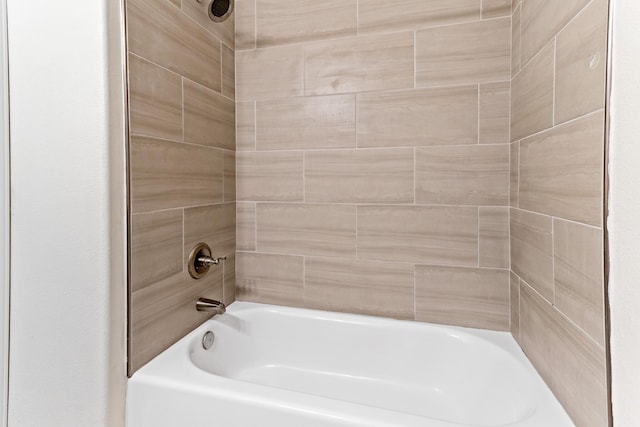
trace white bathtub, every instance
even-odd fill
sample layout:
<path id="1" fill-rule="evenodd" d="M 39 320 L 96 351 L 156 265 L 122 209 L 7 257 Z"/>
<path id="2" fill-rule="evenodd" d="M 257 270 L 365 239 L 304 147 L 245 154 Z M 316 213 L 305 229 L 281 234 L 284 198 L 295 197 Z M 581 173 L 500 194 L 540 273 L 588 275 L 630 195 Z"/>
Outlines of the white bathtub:
<path id="1" fill-rule="evenodd" d="M 504 333 L 291 308 L 236 302 L 222 315 L 208 321 L 138 371 L 129 381 L 127 401 L 128 427 L 258 427 L 313 427 L 328 426 L 389 427 L 394 426 L 427 427 L 482 426 L 554 427 L 574 426 L 509 334 Z M 210 330 L 216 335 L 213 347 L 207 351 L 202 348 L 203 334 Z"/>

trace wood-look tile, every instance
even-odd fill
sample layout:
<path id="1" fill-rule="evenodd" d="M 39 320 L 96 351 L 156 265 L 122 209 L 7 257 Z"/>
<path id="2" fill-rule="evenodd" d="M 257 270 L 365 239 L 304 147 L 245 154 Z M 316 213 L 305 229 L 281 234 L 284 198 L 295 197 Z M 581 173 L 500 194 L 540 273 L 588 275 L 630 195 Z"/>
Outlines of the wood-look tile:
<path id="1" fill-rule="evenodd" d="M 557 37 L 555 100 L 555 123 L 561 123 L 594 111 L 603 108 L 605 103 L 606 61 L 608 6 L 608 0 L 596 0 L 583 10 Z"/>
<path id="2" fill-rule="evenodd" d="M 262 252 L 307 255 L 344 257 L 354 258 L 356 253 L 356 205 L 304 204 L 258 204 L 256 210 L 257 236 L 257 251 Z"/>
<path id="3" fill-rule="evenodd" d="M 304 46 L 299 45 L 236 52 L 236 98 L 240 101 L 245 101 L 299 96 L 303 95 L 304 63 Z"/>
<path id="4" fill-rule="evenodd" d="M 413 32 L 404 32 L 400 33 L 353 37 L 309 44 L 305 47 L 305 95 L 315 95 L 409 88 L 414 86 L 414 41 Z"/>
<path id="5" fill-rule="evenodd" d="M 446 267 L 416 266 L 415 284 L 416 288 L 416 320 L 469 327 L 508 331 L 510 322 L 509 301 L 509 270 L 500 270 L 469 268 Z"/>
<path id="6" fill-rule="evenodd" d="M 478 233 L 477 208 L 472 207 L 402 206 L 358 206 L 358 258 L 363 259 L 410 262 L 434 265 L 477 266 Z"/>
<path id="7" fill-rule="evenodd" d="M 510 268 L 509 219 L 509 207 L 479 207 L 479 267 L 502 268 Z"/>
<path id="8" fill-rule="evenodd" d="M 232 99 L 235 99 L 235 52 L 230 48 L 225 45 L 222 45 L 221 59 L 222 61 L 222 94 Z"/>
<path id="9" fill-rule="evenodd" d="M 255 102 L 236 102 L 236 151 L 254 151 L 256 147 L 255 115 Z"/>
<path id="10" fill-rule="evenodd" d="M 236 271 L 235 262 L 235 254 L 228 256 L 223 265 L 223 300 L 224 304 L 228 306 L 236 300 L 236 292 L 235 269 Z"/>
<path id="11" fill-rule="evenodd" d="M 476 0 L 397 0 L 393 2 L 382 0 L 358 0 L 358 30 L 360 34 L 375 32 L 389 32 L 405 30 L 411 30 L 433 26 L 472 21 L 480 19 L 480 2 Z"/>
<path id="12" fill-rule="evenodd" d="M 478 89 L 476 85 L 445 88 L 409 90 L 396 92 L 360 94 L 357 98 L 357 127 L 358 147 L 383 147 L 406 146 L 445 145 L 476 144 L 478 140 Z"/>
<path id="13" fill-rule="evenodd" d="M 404 319 L 414 319 L 414 268 L 411 264 L 378 262 L 333 258 L 306 257 L 305 264 L 305 306 L 309 308 L 390 317 Z"/>
<path id="14" fill-rule="evenodd" d="M 520 313 L 521 344 L 525 352 L 543 378 L 547 383 L 576 425 L 588 427 L 608 426 L 607 381 L 605 351 L 583 333 L 529 287 L 525 285 L 521 287 Z"/>
<path id="15" fill-rule="evenodd" d="M 237 200 L 242 201 L 303 201 L 303 152 L 262 152 L 237 152 L 236 168 L 237 180 Z"/>
<path id="16" fill-rule="evenodd" d="M 224 151 L 224 164 L 223 189 L 224 193 L 223 198 L 225 202 L 230 202 L 236 200 L 236 151 Z"/>
<path id="17" fill-rule="evenodd" d="M 131 195 L 132 209 L 133 213 L 148 211 L 221 202 L 223 198 L 223 155 L 221 150 L 187 144 L 171 142 L 133 135 L 130 140 Z"/>
<path id="18" fill-rule="evenodd" d="M 279 255 L 258 253 L 237 252 L 236 257 L 236 296 L 238 300 L 300 307 L 304 306 L 304 257 L 298 256 Z"/>
<path id="19" fill-rule="evenodd" d="M 510 207 L 519 207 L 519 201 L 518 197 L 519 191 L 519 141 L 513 142 L 510 147 Z"/>
<path id="20" fill-rule="evenodd" d="M 554 56 L 554 44 L 550 43 L 530 62 L 516 75 L 511 84 L 511 139 L 514 141 L 553 126 Z"/>
<path id="21" fill-rule="evenodd" d="M 552 218 L 547 216 L 535 214 L 517 209 L 511 209 L 510 221 L 511 255 L 511 269 L 545 298 L 553 303 L 554 292 Z"/>
<path id="22" fill-rule="evenodd" d="M 480 118 L 479 129 L 479 142 L 482 144 L 501 144 L 510 142 L 510 82 L 504 82 L 481 84 L 479 88 L 479 100 L 480 104 L 479 109 Z"/>
<path id="23" fill-rule="evenodd" d="M 181 0 L 170 0 L 173 4 L 180 8 L 181 6 Z"/>
<path id="24" fill-rule="evenodd" d="M 520 181 L 519 202 L 521 208 L 599 226 L 602 220 L 603 159 L 604 151 L 604 115 L 602 111 L 554 128 L 524 140 L 520 142 Z"/>
<path id="25" fill-rule="evenodd" d="M 257 150 L 297 149 L 308 148 L 318 149 L 355 147 L 355 115 L 356 108 L 354 95 L 333 95 L 329 96 L 291 98 L 279 100 L 258 101 L 256 107 L 257 139 L 256 144 Z"/>
<path id="26" fill-rule="evenodd" d="M 562 1 L 550 0 L 537 0 L 535 1 L 526 1 L 522 2 L 522 13 L 521 17 L 522 21 L 522 63 L 525 64 L 563 28 L 582 8 L 588 4 L 590 0 L 566 0 Z"/>
<path id="27" fill-rule="evenodd" d="M 520 71 L 521 67 L 521 7 L 518 7 L 514 9 L 512 17 L 512 42 L 511 61 L 511 65 L 512 77 Z"/>
<path id="28" fill-rule="evenodd" d="M 238 202 L 236 210 L 236 240 L 237 250 L 242 251 L 256 251 L 256 204 L 252 202 Z"/>
<path id="29" fill-rule="evenodd" d="M 236 247 L 236 219 L 235 214 L 236 208 L 234 203 L 218 204 L 184 209 L 184 260 L 186 265 L 192 249 L 198 244 L 202 242 L 208 244 L 211 249 L 213 257 L 227 257 L 235 253 Z M 215 266 L 216 269 L 221 269 L 223 266 Z"/>
<path id="30" fill-rule="evenodd" d="M 235 102 L 205 87 L 184 78 L 183 82 L 184 98 L 184 140 L 187 142 L 232 150 L 235 150 Z"/>
<path id="31" fill-rule="evenodd" d="M 182 209 L 162 211 L 131 215 L 131 290 L 135 291 L 179 273 L 183 272 L 183 251 L 182 247 L 183 219 Z"/>
<path id="32" fill-rule="evenodd" d="M 234 49 L 235 41 L 235 24 L 234 26 L 235 17 L 233 12 L 224 22 L 214 22 L 209 18 L 208 9 L 210 2 L 208 1 L 194 0 L 182 0 L 181 11 L 199 24 L 227 46 Z"/>
<path id="33" fill-rule="evenodd" d="M 555 301 L 555 306 L 604 348 L 604 302 L 603 253 L 602 230 L 554 218 Z"/>
<path id="34" fill-rule="evenodd" d="M 236 51 L 241 50 L 254 49 L 256 46 L 256 19 L 255 12 L 256 0 L 235 0 L 235 7 L 234 11 L 235 19 L 235 45 Z"/>
<path id="35" fill-rule="evenodd" d="M 431 204 L 474 205 L 497 206 L 507 206 L 509 202 L 509 147 L 506 143 L 501 145 L 476 145 L 448 147 L 424 147 L 416 149 L 416 202 Z"/>
<path id="36" fill-rule="evenodd" d="M 127 5 L 127 23 L 128 49 L 132 52 L 177 73 L 217 91 L 221 90 L 221 76 L 220 43 L 215 37 L 174 6 L 167 2 L 154 0 L 128 0 Z"/>
<path id="37" fill-rule="evenodd" d="M 482 19 L 488 19 L 500 17 L 511 16 L 512 11 L 511 6 L 512 0 L 482 0 Z"/>
<path id="38" fill-rule="evenodd" d="M 257 0 L 257 47 L 265 47 L 285 44 L 305 42 L 355 35 L 357 18 L 357 0 L 324 0 L 320 2 L 316 0 Z"/>
<path id="39" fill-rule="evenodd" d="M 420 87 L 504 81 L 509 80 L 511 72 L 510 44 L 511 24 L 511 18 L 496 19 L 439 27 L 423 29 L 416 32 L 416 85 Z"/>
<path id="40" fill-rule="evenodd" d="M 129 54 L 129 99 L 130 131 L 135 134 L 140 134 L 174 140 L 182 140 L 182 96 L 181 77 L 134 55 Z"/>
<path id="41" fill-rule="evenodd" d="M 413 149 L 409 148 L 398 149 L 342 150 L 310 151 L 305 154 L 305 198 L 306 202 L 361 203 L 412 203 L 414 198 Z"/>
<path id="42" fill-rule="evenodd" d="M 520 279 L 512 272 L 510 272 L 510 331 L 516 341 L 520 342 Z"/>
<path id="43" fill-rule="evenodd" d="M 132 372 L 139 368 L 193 330 L 207 319 L 211 317 L 211 313 L 196 311 L 195 306 L 197 299 L 202 297 L 221 300 L 223 296 L 222 281 L 222 269 L 210 271 L 202 280 L 195 280 L 189 277 L 186 271 L 154 283 L 133 293 L 130 297 L 131 312 L 130 319 L 129 363 Z"/>

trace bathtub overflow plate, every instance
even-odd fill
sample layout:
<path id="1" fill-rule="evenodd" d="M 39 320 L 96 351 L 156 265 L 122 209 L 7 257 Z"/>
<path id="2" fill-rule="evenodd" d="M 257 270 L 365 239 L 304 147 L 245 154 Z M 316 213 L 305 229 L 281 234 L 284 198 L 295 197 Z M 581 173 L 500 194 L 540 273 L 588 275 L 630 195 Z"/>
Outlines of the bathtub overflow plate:
<path id="1" fill-rule="evenodd" d="M 207 331 L 204 335 L 202 341 L 202 345 L 205 350 L 206 350 L 210 349 L 213 345 L 215 339 L 214 335 L 212 331 Z"/>

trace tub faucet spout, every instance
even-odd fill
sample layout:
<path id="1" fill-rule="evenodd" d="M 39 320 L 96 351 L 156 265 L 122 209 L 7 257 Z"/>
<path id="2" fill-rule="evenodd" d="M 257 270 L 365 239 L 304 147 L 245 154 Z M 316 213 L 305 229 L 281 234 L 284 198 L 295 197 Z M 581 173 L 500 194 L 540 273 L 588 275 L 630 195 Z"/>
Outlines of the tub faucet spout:
<path id="1" fill-rule="evenodd" d="M 204 312 L 211 312 L 217 315 L 225 313 L 226 309 L 225 304 L 219 301 L 205 298 L 199 298 L 196 303 L 196 310 Z"/>

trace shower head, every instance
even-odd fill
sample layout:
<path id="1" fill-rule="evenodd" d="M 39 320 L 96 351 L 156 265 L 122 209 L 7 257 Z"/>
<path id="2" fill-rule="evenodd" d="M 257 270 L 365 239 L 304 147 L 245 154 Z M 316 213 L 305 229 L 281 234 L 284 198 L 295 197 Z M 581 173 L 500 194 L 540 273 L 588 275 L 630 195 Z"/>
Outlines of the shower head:
<path id="1" fill-rule="evenodd" d="M 208 15 L 211 20 L 215 22 L 222 22 L 226 20 L 232 13 L 234 8 L 234 0 L 196 0 L 200 3 L 203 3 L 207 5 L 207 9 Z"/>

